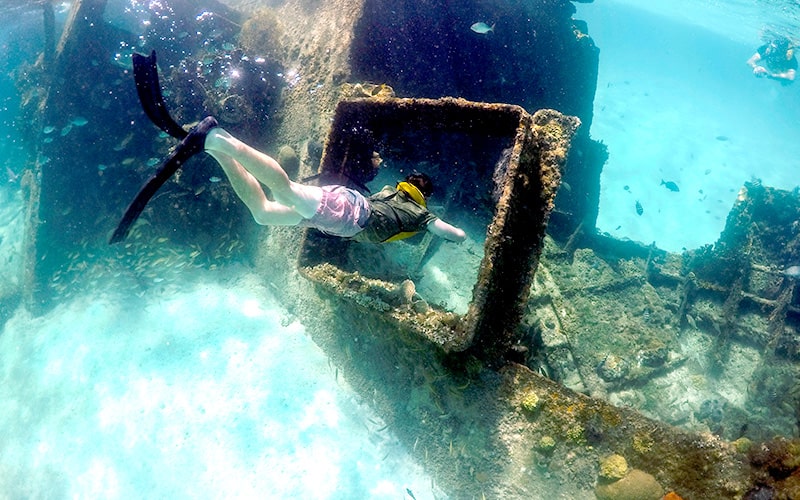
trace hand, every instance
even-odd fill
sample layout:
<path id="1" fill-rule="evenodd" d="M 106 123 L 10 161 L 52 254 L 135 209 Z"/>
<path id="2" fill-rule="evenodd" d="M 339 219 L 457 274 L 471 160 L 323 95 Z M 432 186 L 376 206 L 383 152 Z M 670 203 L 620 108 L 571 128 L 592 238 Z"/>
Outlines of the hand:
<path id="1" fill-rule="evenodd" d="M 767 76 L 768 72 L 766 68 L 762 66 L 755 66 L 753 69 L 753 74 L 757 77 L 762 77 Z"/>

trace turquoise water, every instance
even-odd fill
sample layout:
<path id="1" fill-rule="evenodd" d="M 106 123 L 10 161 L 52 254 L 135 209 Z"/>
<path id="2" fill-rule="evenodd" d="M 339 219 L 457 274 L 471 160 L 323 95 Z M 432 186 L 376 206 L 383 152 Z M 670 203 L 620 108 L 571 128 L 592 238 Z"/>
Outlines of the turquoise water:
<path id="1" fill-rule="evenodd" d="M 349 389 L 343 377 L 305 333 L 304 327 L 290 316 L 256 277 L 234 267 L 214 274 L 184 272 L 180 283 L 166 283 L 162 289 L 151 289 L 145 297 L 137 297 L 124 290 L 99 292 L 114 286 L 113 282 L 98 284 L 39 318 L 19 310 L 6 324 L 0 339 L 2 355 L 0 425 L 3 429 L 0 488 L 4 498 L 220 498 L 352 498 L 396 498 L 406 488 L 430 492 L 431 483 L 378 416 Z"/>
<path id="2" fill-rule="evenodd" d="M 347 385 L 344 377 L 307 335 L 305 329 L 275 297 L 276 288 L 263 284 L 246 266 L 232 265 L 214 269 L 197 265 L 191 272 L 155 281 L 145 294 L 141 288 L 107 275 L 98 280 L 74 283 L 72 296 L 39 318 L 19 307 L 7 313 L 0 340 L 0 426 L 6 434 L 0 446 L 0 498 L 132 498 L 148 490 L 155 497 L 408 498 L 407 488 L 419 499 L 445 497 L 378 416 Z M 741 185 L 756 176 L 767 185 L 793 190 L 797 185 L 799 87 L 753 78 L 745 62 L 769 33 L 800 34 L 798 7 L 792 2 L 699 1 L 641 2 L 600 0 L 592 4 L 577 4 L 577 18 L 586 20 L 601 54 L 591 137 L 608 145 L 610 156 L 602 175 L 599 229 L 621 238 L 629 238 L 676 252 L 715 242 Z M 41 15 L 26 2 L 0 2 L 6 21 L 0 33 L 0 121 L 6 133 L 0 136 L 1 178 L 9 180 L 0 190 L 0 250 L 3 281 L 11 290 L 20 283 L 22 204 L 18 180 L 29 152 L 18 134 L 17 111 L 20 102 L 10 72 L 36 57 L 41 43 Z M 118 26 L 137 26 L 146 3 L 130 2 L 133 20 L 125 2 L 109 2 Z M 69 3 L 57 4 L 57 18 L 63 22 Z M 676 182 L 681 191 L 668 191 L 660 181 Z M 89 115 L 86 127 L 100 127 Z M 636 214 L 636 200 L 644 207 L 642 215 Z M 453 288 L 443 277 L 437 286 Z M 463 292 L 449 300 L 464 302 Z"/>
<path id="3" fill-rule="evenodd" d="M 579 6 L 579 15 L 589 22 L 589 30 L 601 50 L 601 56 L 592 137 L 608 144 L 610 156 L 602 174 L 599 228 L 617 237 L 626 237 L 672 251 L 697 248 L 716 241 L 743 182 L 759 177 L 765 185 L 791 190 L 799 184 L 794 166 L 800 152 L 797 115 L 800 110 L 800 87 L 754 78 L 745 63 L 768 32 L 798 33 L 797 7 L 788 3 L 730 2 L 648 2 L 647 10 L 637 7 L 638 3 L 609 1 Z M 676 182 L 681 191 L 673 193 L 660 185 L 661 180 Z M 645 213 L 636 216 L 635 201 L 640 201 Z"/>

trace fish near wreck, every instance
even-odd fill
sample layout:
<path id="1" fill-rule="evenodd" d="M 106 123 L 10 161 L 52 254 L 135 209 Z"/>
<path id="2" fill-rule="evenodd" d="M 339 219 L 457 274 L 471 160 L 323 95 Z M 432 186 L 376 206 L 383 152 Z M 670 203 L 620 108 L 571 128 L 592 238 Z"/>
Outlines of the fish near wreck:
<path id="1" fill-rule="evenodd" d="M 792 265 L 783 270 L 782 273 L 784 276 L 795 279 L 800 278 L 800 265 Z"/>
<path id="2" fill-rule="evenodd" d="M 675 182 L 671 181 L 664 181 L 662 178 L 661 184 L 659 184 L 664 186 L 669 190 L 673 192 L 679 192 L 680 190 L 678 186 Z"/>

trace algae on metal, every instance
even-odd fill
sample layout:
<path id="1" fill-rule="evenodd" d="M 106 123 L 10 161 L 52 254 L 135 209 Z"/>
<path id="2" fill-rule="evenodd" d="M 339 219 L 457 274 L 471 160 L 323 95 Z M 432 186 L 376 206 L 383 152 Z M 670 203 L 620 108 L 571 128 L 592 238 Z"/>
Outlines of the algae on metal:
<path id="1" fill-rule="evenodd" d="M 543 436 L 556 436 L 557 447 L 568 449 L 572 456 L 566 467 L 595 460 L 611 453 L 619 453 L 634 467 L 645 471 L 657 478 L 663 487 L 676 491 L 686 498 L 734 498 L 743 494 L 750 485 L 750 469 L 745 456 L 728 443 L 710 434 L 703 435 L 685 431 L 643 417 L 635 411 L 613 406 L 606 402 L 574 392 L 551 380 L 536 374 L 521 365 L 511 364 L 502 369 L 503 383 L 501 394 L 509 412 L 508 423 L 512 428 L 505 429 L 504 438 L 513 462 L 524 463 L 543 458 L 533 451 Z M 540 401 L 534 414 L 523 410 L 524 397 L 532 391 L 536 393 Z M 557 464 L 549 462 L 548 470 Z"/>
<path id="2" fill-rule="evenodd" d="M 363 309 L 366 314 L 380 314 L 386 318 L 393 329 L 402 329 L 413 333 L 441 347 L 447 351 L 463 349 L 463 340 L 458 333 L 460 318 L 456 314 L 434 307 L 428 306 L 421 310 L 414 307 L 414 302 L 407 300 L 402 296 L 400 284 L 365 277 L 356 272 L 346 272 L 328 263 L 316 265 L 302 270 L 304 275 L 337 298 L 351 301 Z"/>

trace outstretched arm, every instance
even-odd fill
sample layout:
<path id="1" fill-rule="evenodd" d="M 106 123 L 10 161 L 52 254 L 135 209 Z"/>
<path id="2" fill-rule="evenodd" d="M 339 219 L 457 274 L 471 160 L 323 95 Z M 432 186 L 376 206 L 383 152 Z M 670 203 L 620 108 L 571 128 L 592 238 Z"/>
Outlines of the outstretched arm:
<path id="1" fill-rule="evenodd" d="M 437 218 L 427 225 L 427 230 L 435 235 L 454 242 L 460 243 L 466 240 L 466 233 L 461 229 L 445 222 Z"/>
<path id="2" fill-rule="evenodd" d="M 758 63 L 761 59 L 761 55 L 757 52 L 751 56 L 751 57 L 747 62 L 747 63 L 751 68 L 755 69 L 755 68 L 758 64 Z"/>
<path id="3" fill-rule="evenodd" d="M 773 73 L 768 75 L 768 78 L 779 80 L 784 80 L 790 82 L 795 80 L 795 73 L 796 73 L 794 69 L 790 69 L 786 71 L 779 73 Z"/>

